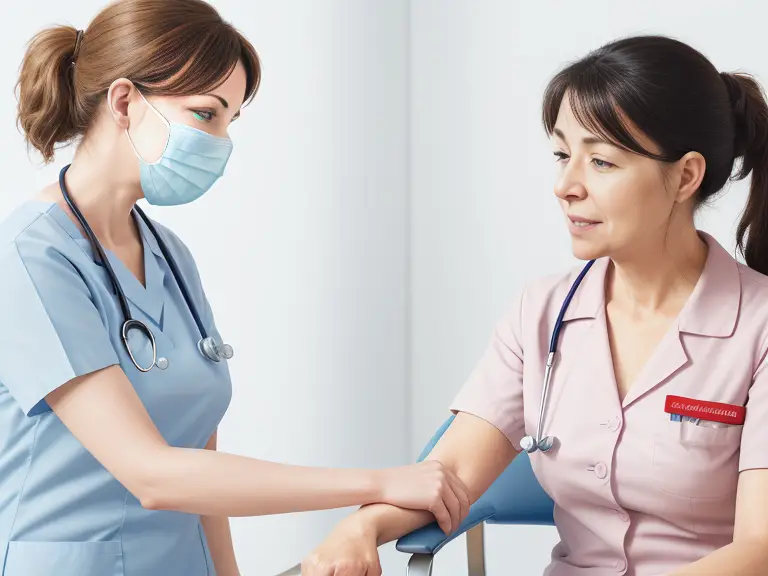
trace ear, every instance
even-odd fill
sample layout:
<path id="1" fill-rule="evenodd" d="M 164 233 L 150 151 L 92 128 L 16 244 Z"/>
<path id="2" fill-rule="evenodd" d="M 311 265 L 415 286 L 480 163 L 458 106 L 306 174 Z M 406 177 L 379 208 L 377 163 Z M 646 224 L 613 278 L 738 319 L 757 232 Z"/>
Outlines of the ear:
<path id="1" fill-rule="evenodd" d="M 697 152 L 694 151 L 686 153 L 677 163 L 679 172 L 679 183 L 675 200 L 679 203 L 683 203 L 692 197 L 697 191 L 700 186 L 705 174 L 706 162 L 703 156 Z"/>
<path id="2" fill-rule="evenodd" d="M 122 129 L 126 129 L 130 126 L 129 106 L 135 95 L 135 88 L 132 82 L 124 78 L 120 78 L 112 82 L 107 93 L 107 104 L 110 115 L 115 122 Z"/>

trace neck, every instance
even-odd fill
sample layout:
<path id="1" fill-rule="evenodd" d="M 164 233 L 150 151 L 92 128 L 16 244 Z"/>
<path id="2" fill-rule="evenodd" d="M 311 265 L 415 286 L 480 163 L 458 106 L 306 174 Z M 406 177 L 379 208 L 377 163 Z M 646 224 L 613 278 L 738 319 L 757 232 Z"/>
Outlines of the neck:
<path id="1" fill-rule="evenodd" d="M 65 182 L 69 195 L 103 245 L 106 247 L 119 246 L 132 242 L 137 238 L 137 231 L 131 212 L 137 200 L 142 197 L 141 189 L 138 183 L 125 184 L 129 180 L 122 170 L 113 168 L 121 164 L 115 160 L 112 150 L 93 150 L 83 143 L 78 149 L 70 167 L 65 174 Z"/>
<path id="2" fill-rule="evenodd" d="M 633 248 L 630 252 L 611 258 L 612 264 L 609 270 L 609 278 L 606 285 L 607 301 L 614 305 L 618 305 L 634 314 L 663 313 L 676 315 L 693 290 L 703 270 L 707 258 L 708 248 L 705 242 L 699 236 L 692 221 L 689 226 L 681 227 L 676 235 L 669 234 L 655 243 L 642 243 L 642 248 Z"/>

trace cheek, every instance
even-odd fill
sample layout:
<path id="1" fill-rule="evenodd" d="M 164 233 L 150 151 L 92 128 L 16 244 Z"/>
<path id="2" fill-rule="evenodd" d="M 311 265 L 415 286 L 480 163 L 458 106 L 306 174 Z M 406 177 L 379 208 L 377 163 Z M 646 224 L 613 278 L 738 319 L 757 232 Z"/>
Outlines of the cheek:
<path id="1" fill-rule="evenodd" d="M 663 182 L 646 174 L 638 174 L 626 173 L 616 178 L 605 187 L 603 193 L 596 197 L 595 201 L 614 231 L 626 233 L 631 236 L 636 229 L 647 229 L 667 218 L 669 208 L 669 204 L 664 193 Z"/>
<path id="2" fill-rule="evenodd" d="M 161 119 L 153 111 L 148 111 L 143 120 L 134 130 L 130 130 L 130 135 L 140 157 L 146 162 L 151 163 L 157 161 L 161 156 L 165 148 L 169 134 L 169 129 Z"/>

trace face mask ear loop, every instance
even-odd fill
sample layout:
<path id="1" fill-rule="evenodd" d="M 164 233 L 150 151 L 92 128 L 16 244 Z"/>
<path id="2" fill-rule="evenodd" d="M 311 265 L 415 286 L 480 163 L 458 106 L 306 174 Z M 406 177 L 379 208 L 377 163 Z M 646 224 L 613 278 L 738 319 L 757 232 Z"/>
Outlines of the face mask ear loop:
<path id="1" fill-rule="evenodd" d="M 137 93 L 141 96 L 148 108 L 152 110 L 161 120 L 167 129 L 167 135 L 163 150 L 158 159 L 152 162 L 148 162 L 142 157 L 133 141 L 127 127 L 124 131 L 133 150 L 138 159 L 143 163 L 147 165 L 155 165 L 161 162 L 170 142 L 171 128 L 171 124 L 156 108 L 149 103 L 140 90 L 136 88 Z M 110 86 L 107 96 L 107 102 L 111 112 L 114 113 L 114 112 L 111 106 L 111 91 L 112 87 Z"/>

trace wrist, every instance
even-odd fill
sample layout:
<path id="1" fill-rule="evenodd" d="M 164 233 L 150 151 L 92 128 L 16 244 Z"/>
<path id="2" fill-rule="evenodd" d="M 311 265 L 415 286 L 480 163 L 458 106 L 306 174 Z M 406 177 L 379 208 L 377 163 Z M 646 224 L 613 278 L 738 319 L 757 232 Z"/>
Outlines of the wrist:
<path id="1" fill-rule="evenodd" d="M 370 470 L 366 472 L 366 477 L 365 486 L 367 487 L 366 494 L 367 497 L 364 505 L 379 503 L 383 503 L 385 498 L 386 490 L 385 474 L 383 470 Z"/>
<path id="2" fill-rule="evenodd" d="M 374 516 L 370 516 L 368 508 L 363 507 L 345 518 L 336 526 L 346 535 L 354 538 L 378 542 L 378 528 Z"/>

